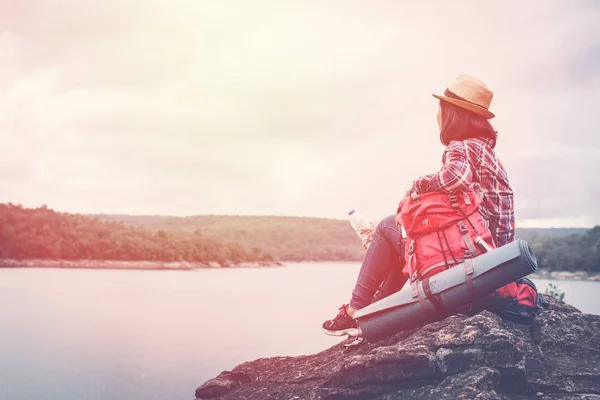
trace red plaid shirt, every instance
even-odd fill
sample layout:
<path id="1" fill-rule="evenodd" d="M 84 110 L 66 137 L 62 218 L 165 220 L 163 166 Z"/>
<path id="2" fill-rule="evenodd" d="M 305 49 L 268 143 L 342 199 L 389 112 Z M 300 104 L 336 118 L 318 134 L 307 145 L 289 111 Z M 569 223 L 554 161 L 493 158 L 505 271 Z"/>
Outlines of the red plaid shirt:
<path id="1" fill-rule="evenodd" d="M 513 241 L 515 229 L 513 192 L 510 186 L 506 171 L 494 152 L 491 139 L 482 138 L 474 138 L 461 141 L 452 141 L 446 148 L 442 157 L 443 166 L 439 172 L 421 177 L 414 182 L 413 188 L 419 193 L 438 191 L 450 193 L 468 189 L 473 183 L 478 183 L 484 191 L 484 200 L 480 209 L 483 216 L 491 222 L 491 227 L 496 227 L 496 232 L 492 232 L 497 239 L 497 245 L 501 246 Z"/>

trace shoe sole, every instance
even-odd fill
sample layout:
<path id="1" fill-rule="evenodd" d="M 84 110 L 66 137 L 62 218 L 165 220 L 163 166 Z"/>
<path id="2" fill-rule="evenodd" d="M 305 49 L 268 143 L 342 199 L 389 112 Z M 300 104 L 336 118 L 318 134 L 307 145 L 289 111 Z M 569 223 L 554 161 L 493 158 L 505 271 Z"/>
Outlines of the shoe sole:
<path id="1" fill-rule="evenodd" d="M 342 344 L 345 348 L 349 348 L 361 345 L 364 341 L 364 338 L 359 336 L 355 337 L 353 336 L 349 336 L 346 340 L 342 342 Z"/>
<path id="2" fill-rule="evenodd" d="M 323 332 L 328 335 L 331 336 L 335 336 L 337 337 L 346 335 L 351 336 L 358 336 L 359 334 L 359 329 L 357 328 L 348 328 L 343 330 L 337 331 L 333 331 L 322 328 Z"/>

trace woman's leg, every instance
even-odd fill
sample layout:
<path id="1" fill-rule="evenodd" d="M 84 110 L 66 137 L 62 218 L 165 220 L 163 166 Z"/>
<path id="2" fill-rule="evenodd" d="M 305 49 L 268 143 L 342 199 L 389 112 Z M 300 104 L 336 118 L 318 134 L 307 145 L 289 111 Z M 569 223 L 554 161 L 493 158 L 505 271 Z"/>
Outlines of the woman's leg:
<path id="1" fill-rule="evenodd" d="M 388 292 L 399 286 L 398 291 L 404 283 L 402 275 L 403 259 L 404 255 L 402 238 L 400 229 L 396 224 L 395 216 L 392 215 L 381 220 L 376 228 L 371 242 L 362 263 L 361 269 L 349 304 L 352 309 L 357 310 L 365 307 L 373 302 L 375 293 L 379 290 L 383 289 L 382 296 L 384 297 L 394 292 Z M 388 285 L 387 278 L 391 277 Z M 382 286 L 385 279 L 386 283 Z"/>
<path id="2" fill-rule="evenodd" d="M 373 298 L 373 302 L 378 301 L 388 296 L 401 290 L 404 285 L 408 279 L 404 274 L 402 270 L 405 261 L 401 260 L 399 268 L 392 268 L 389 274 L 375 294 Z"/>

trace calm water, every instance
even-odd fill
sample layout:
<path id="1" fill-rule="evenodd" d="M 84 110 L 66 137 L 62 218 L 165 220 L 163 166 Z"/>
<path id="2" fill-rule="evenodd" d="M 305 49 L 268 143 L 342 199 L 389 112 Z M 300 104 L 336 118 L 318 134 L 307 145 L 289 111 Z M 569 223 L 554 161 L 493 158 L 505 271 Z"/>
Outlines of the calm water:
<path id="1" fill-rule="evenodd" d="M 335 315 L 339 304 L 347 300 L 359 267 L 359 263 L 292 264 L 282 268 L 183 271 L 104 271 L 29 269 L 0 270 L 0 399 L 87 399 L 139 400 L 194 399 L 194 389 L 206 380 L 242 362 L 261 357 L 308 354 L 320 351 L 339 341 L 320 332 L 320 322 Z M 560 281 L 556 284 L 566 292 L 566 300 L 586 312 L 600 314 L 600 282 Z M 542 292 L 549 281 L 539 279 L 538 285 Z"/>

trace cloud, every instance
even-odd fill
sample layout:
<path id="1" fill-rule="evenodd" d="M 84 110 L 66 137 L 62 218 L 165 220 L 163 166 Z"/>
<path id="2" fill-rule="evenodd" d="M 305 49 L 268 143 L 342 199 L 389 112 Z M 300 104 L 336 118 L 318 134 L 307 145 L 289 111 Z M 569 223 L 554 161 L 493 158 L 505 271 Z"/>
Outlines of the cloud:
<path id="1" fill-rule="evenodd" d="M 442 91 L 458 72 L 468 72 L 482 78 L 496 93 L 492 105 L 497 117 L 493 122 L 501 134 L 497 150 L 511 178 L 516 194 L 517 219 L 530 224 L 552 221 L 598 223 L 600 216 L 595 199 L 600 192 L 594 174 L 599 165 L 600 140 L 596 134 L 595 107 L 600 86 L 600 26 L 600 7 L 594 2 L 510 1 L 497 4 L 472 1 L 440 2 L 256 1 L 251 7 L 244 1 L 51 1 L 31 0 L 14 2 L 0 1 L 0 147 L 6 155 L 0 166 L 5 190 L 0 199 L 35 206 L 44 203 L 64 211 L 191 215 L 209 213 L 309 215 L 343 218 L 347 210 L 355 207 L 374 219 L 392 213 L 407 184 L 420 175 L 438 170 L 442 148 L 437 138 L 436 103 L 429 93 Z"/>

